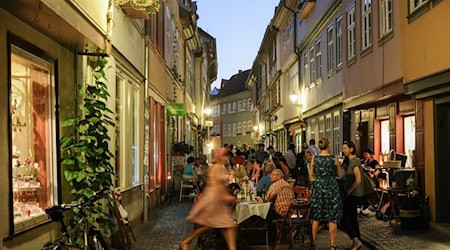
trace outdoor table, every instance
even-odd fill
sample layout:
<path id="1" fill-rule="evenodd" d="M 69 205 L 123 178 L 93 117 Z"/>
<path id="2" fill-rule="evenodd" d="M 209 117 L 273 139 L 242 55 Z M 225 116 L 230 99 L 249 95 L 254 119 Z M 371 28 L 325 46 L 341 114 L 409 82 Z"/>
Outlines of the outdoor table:
<path id="1" fill-rule="evenodd" d="M 244 221 L 253 216 L 258 216 L 264 219 L 266 219 L 268 213 L 270 208 L 270 202 L 261 203 L 251 202 L 243 202 L 238 204 L 237 203 L 235 212 L 237 224 L 241 224 Z"/>

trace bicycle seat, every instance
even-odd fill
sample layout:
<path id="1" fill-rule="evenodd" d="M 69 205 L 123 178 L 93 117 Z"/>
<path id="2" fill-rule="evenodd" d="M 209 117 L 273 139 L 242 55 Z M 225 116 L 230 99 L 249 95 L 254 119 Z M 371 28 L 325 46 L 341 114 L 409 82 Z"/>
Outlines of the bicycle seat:
<path id="1" fill-rule="evenodd" d="M 52 221 L 58 222 L 63 220 L 63 215 L 64 209 L 59 205 L 54 205 L 56 206 L 52 206 L 45 209 L 45 212 L 48 214 Z"/>

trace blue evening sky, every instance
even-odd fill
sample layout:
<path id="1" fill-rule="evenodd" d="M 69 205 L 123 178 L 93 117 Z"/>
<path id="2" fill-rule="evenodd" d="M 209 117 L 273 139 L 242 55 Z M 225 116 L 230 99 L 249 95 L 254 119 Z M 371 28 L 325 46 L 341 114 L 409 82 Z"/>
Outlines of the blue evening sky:
<path id="1" fill-rule="evenodd" d="M 240 70 L 245 70 L 250 69 L 259 49 L 266 28 L 273 16 L 275 8 L 278 4 L 280 0 L 197 0 L 197 4 L 198 8 L 197 13 L 199 15 L 198 26 L 216 38 L 218 63 L 218 73 L 217 80 L 212 84 L 211 89 L 215 87 L 220 87 L 221 79 L 228 79 Z"/>

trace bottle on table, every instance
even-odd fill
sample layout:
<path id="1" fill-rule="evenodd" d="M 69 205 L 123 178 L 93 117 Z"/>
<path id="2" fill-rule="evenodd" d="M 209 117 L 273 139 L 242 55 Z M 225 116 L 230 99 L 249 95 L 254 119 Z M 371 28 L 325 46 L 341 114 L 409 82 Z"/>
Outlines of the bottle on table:
<path id="1" fill-rule="evenodd" d="M 261 196 L 263 197 L 261 197 L 264 202 L 266 198 L 266 195 L 267 191 L 266 186 L 264 183 L 263 186 Z"/>

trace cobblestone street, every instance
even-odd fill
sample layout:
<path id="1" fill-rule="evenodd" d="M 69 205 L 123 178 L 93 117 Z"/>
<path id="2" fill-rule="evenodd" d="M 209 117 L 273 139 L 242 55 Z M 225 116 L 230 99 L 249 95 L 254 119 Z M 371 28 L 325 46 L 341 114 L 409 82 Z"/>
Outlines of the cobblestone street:
<path id="1" fill-rule="evenodd" d="M 141 250 L 167 250 L 178 249 L 180 243 L 193 229 L 193 225 L 185 219 L 188 213 L 192 203 L 186 200 L 180 203 L 177 201 L 167 202 L 159 207 L 151 211 L 149 222 L 138 225 L 134 231 L 137 238 L 136 249 Z M 434 230 L 405 230 L 400 228 L 400 224 L 386 222 L 373 218 L 359 217 L 362 237 L 365 246 L 361 249 L 378 249 L 382 250 L 407 249 L 450 249 L 450 236 Z M 329 249 L 329 240 L 328 231 L 320 231 L 316 245 L 316 249 Z M 338 249 L 343 249 L 352 243 L 344 232 L 338 230 L 337 243 Z M 241 246 L 239 249 L 265 249 L 265 246 L 259 246 L 245 247 Z M 287 243 L 280 249 L 288 249 Z M 191 245 L 191 249 L 195 248 L 195 241 Z M 222 247 L 218 247 L 215 249 L 222 249 Z M 296 248 L 300 247 L 296 244 Z"/>

